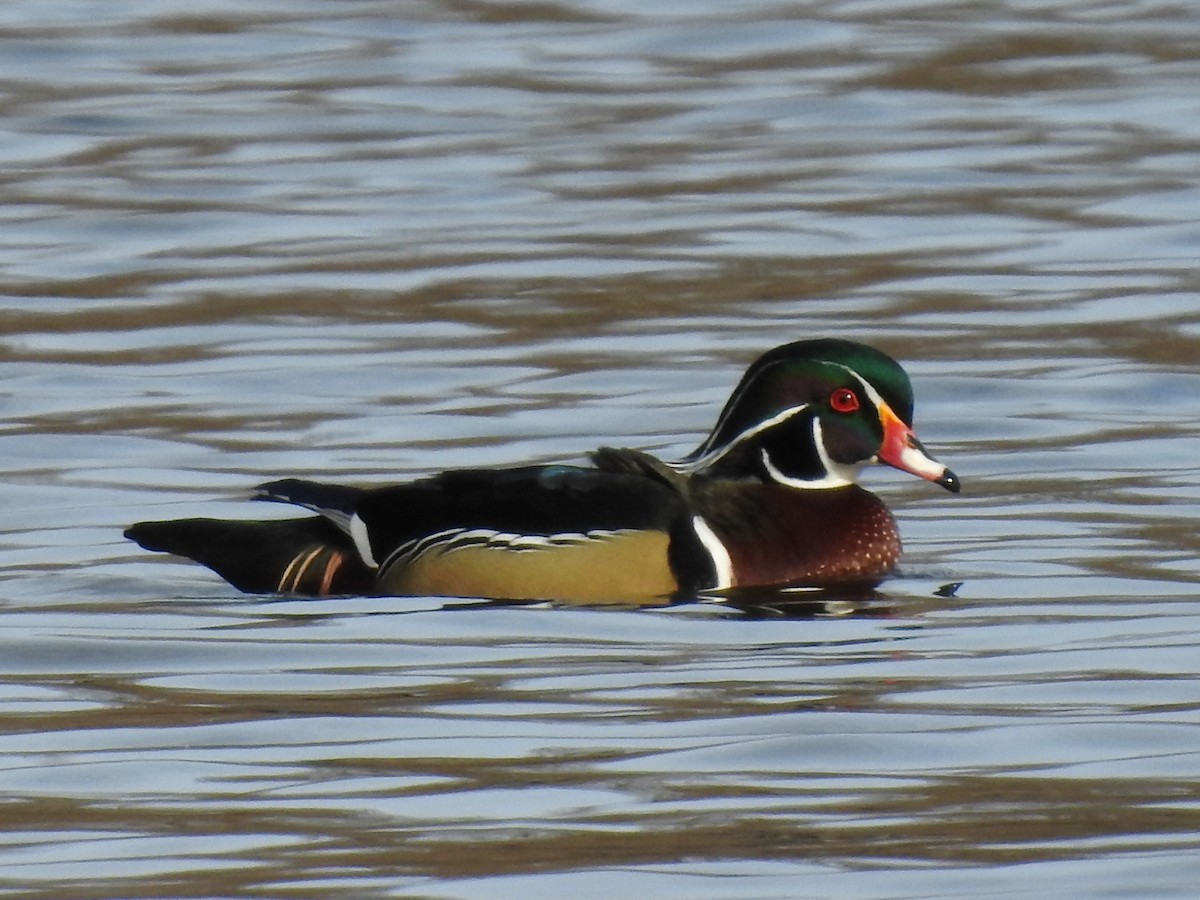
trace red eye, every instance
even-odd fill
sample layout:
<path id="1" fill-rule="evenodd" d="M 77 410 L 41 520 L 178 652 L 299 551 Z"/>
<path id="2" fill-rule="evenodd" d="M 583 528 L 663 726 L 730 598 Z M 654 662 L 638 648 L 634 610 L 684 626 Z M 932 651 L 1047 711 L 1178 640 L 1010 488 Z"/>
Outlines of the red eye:
<path id="1" fill-rule="evenodd" d="M 847 388 L 838 388 L 831 394 L 829 402 L 832 409 L 837 412 L 847 414 L 857 411 L 860 407 L 860 402 L 856 394 L 851 390 Z"/>

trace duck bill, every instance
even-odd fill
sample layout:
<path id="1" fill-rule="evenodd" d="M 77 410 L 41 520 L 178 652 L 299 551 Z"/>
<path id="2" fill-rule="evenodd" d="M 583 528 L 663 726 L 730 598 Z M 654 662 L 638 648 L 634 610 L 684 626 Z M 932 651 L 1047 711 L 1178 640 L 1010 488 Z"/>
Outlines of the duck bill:
<path id="1" fill-rule="evenodd" d="M 902 421 L 886 404 L 881 404 L 879 411 L 884 431 L 883 443 L 877 455 L 878 461 L 937 484 L 954 493 L 958 493 L 961 486 L 958 478 L 953 472 L 930 456 L 917 438 L 911 427 Z"/>

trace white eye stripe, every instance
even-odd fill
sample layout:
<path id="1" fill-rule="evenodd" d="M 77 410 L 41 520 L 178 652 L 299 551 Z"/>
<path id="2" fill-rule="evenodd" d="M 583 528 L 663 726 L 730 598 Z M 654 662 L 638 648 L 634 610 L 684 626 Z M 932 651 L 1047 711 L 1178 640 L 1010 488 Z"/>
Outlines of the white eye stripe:
<path id="1" fill-rule="evenodd" d="M 787 408 L 745 430 L 723 445 L 708 452 L 694 460 L 678 464 L 675 467 L 683 471 L 696 471 L 710 466 L 725 456 L 741 443 L 768 429 L 780 424 L 797 415 L 809 409 L 809 404 L 805 403 L 797 406 Z"/>
<path id="2" fill-rule="evenodd" d="M 890 404 L 888 404 L 873 385 L 854 370 L 849 367 L 839 363 L 831 363 L 829 364 L 842 369 L 849 373 L 861 386 L 867 397 L 878 410 L 885 406 L 890 408 Z"/>
<path id="3" fill-rule="evenodd" d="M 726 404 L 712 430 L 710 437 L 703 442 L 700 446 L 702 450 L 719 434 L 728 419 L 739 406 L 742 397 L 749 392 L 751 384 L 757 384 L 757 379 L 751 381 L 744 378 Z M 700 456 L 705 456 L 712 452 L 712 447 L 703 452 Z"/>

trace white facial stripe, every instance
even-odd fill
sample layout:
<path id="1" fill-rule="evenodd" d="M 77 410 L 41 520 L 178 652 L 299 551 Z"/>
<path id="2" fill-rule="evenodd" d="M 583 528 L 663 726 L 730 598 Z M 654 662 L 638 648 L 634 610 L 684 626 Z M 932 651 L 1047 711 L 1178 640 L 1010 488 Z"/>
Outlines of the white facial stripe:
<path id="1" fill-rule="evenodd" d="M 694 471 L 708 467 L 725 456 L 735 447 L 742 442 L 808 409 L 810 404 L 805 404 L 787 408 L 767 419 L 738 434 L 734 439 L 723 446 L 700 457 L 695 460 L 685 464 L 685 470 Z"/>
<path id="2" fill-rule="evenodd" d="M 813 418 L 813 441 L 823 466 L 827 474 L 823 482 L 831 486 L 836 486 L 856 483 L 861 471 L 861 465 L 845 464 L 833 460 L 829 455 L 824 443 L 823 428 L 819 419 Z"/>
<path id="3" fill-rule="evenodd" d="M 760 452 L 760 458 L 769 477 L 775 482 L 788 487 L 802 490 L 842 487 L 856 483 L 860 472 L 860 467 L 847 465 L 836 462 L 829 457 L 823 443 L 823 436 L 819 419 L 813 419 L 813 434 L 814 444 L 826 474 L 816 479 L 804 479 L 788 476 L 776 467 L 764 447 Z"/>
<path id="4" fill-rule="evenodd" d="M 731 557 L 725 547 L 707 523 L 699 516 L 694 516 L 692 522 L 694 530 L 703 547 L 708 553 L 713 563 L 717 583 L 712 588 L 721 590 L 733 587 L 735 582 Z"/>

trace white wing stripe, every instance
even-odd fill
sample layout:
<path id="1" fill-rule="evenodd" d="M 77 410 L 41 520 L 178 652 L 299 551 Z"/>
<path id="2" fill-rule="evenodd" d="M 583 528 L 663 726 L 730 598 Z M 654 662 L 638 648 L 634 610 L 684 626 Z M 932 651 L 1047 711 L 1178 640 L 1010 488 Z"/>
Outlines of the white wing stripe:
<path id="1" fill-rule="evenodd" d="M 732 562 L 729 552 L 708 524 L 698 515 L 693 517 L 692 522 L 694 530 L 700 542 L 711 558 L 714 567 L 716 582 L 711 588 L 720 590 L 732 587 L 735 583 Z"/>
<path id="2" fill-rule="evenodd" d="M 471 548 L 485 548 L 499 551 L 528 552 L 608 539 L 632 532 L 633 530 L 605 530 L 599 529 L 583 533 L 576 532 L 547 535 L 526 535 L 489 529 L 452 528 L 408 541 L 395 548 L 385 559 L 382 568 L 381 577 L 397 566 L 409 564 L 430 552 L 446 554 Z"/>
<path id="3" fill-rule="evenodd" d="M 378 564 L 374 558 L 367 528 L 365 522 L 355 513 L 349 519 L 346 529 L 354 544 L 359 555 L 365 564 L 373 568 L 378 568 Z"/>

